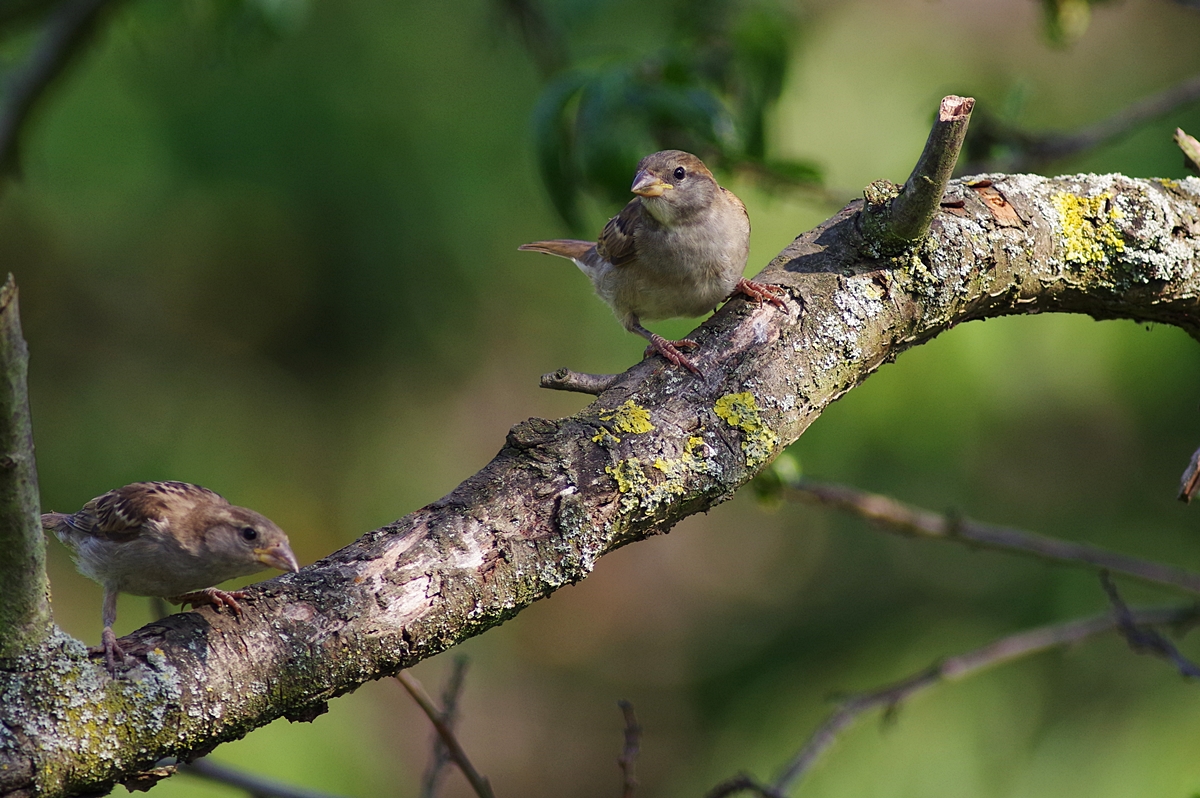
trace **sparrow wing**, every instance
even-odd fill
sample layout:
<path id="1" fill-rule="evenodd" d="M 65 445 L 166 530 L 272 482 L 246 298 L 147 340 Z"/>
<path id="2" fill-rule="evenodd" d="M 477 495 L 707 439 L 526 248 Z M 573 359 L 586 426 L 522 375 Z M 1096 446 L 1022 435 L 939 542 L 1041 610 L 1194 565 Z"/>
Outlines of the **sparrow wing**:
<path id="1" fill-rule="evenodd" d="M 177 509 L 180 503 L 193 504 L 200 500 L 228 503 L 216 493 L 200 486 L 181 482 L 166 481 L 135 483 L 112 490 L 88 502 L 81 511 L 74 516 L 71 525 L 82 531 L 102 539 L 117 541 L 130 539 L 138 535 L 142 526 L 148 522 L 163 521 L 173 506 Z"/>
<path id="2" fill-rule="evenodd" d="M 643 223 L 644 210 L 640 198 L 635 198 L 626 205 L 620 213 L 610 219 L 603 230 L 596 244 L 598 254 L 614 266 L 625 266 L 636 260 L 637 254 L 635 232 Z"/>
<path id="3" fill-rule="evenodd" d="M 727 189 L 721 186 L 721 191 L 724 197 L 740 210 L 742 214 L 746 218 L 747 228 L 749 228 L 749 218 L 748 213 L 744 204 L 737 196 Z"/>

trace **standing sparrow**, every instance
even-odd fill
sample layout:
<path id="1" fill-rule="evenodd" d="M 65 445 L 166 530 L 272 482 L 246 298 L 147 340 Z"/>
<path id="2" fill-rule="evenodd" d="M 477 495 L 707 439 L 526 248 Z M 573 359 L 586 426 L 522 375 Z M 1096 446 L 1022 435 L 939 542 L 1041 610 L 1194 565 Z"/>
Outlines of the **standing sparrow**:
<path id="1" fill-rule="evenodd" d="M 286 571 L 300 570 L 285 533 L 271 521 L 255 511 L 232 505 L 217 493 L 189 482 L 136 482 L 94 498 L 75 514 L 49 513 L 40 516 L 44 530 L 51 531 L 72 551 L 79 572 L 104 586 L 102 649 L 109 672 L 115 675 L 115 658 L 127 659 L 113 632 L 118 593 L 165 598 L 175 603 L 210 604 L 219 609 L 224 605 L 238 615 L 242 614 L 237 599 L 246 597 L 244 591 L 222 592 L 211 585 L 271 567 Z"/>
<path id="2" fill-rule="evenodd" d="M 609 220 L 596 243 L 574 240 L 539 241 L 519 246 L 521 251 L 536 251 L 571 259 L 591 280 L 598 295 L 612 308 L 625 328 L 649 340 L 650 347 L 674 363 L 700 375 L 698 368 L 678 350 L 698 346 L 693 340 L 669 341 L 643 327 L 640 321 L 703 315 L 736 292 L 782 307 L 783 288 L 747 280 L 742 276 L 748 258 L 750 225 L 745 206 L 733 193 L 721 187 L 698 157 L 679 150 L 665 150 L 645 157 L 638 165 L 631 191 L 636 195 L 619 214 Z"/>

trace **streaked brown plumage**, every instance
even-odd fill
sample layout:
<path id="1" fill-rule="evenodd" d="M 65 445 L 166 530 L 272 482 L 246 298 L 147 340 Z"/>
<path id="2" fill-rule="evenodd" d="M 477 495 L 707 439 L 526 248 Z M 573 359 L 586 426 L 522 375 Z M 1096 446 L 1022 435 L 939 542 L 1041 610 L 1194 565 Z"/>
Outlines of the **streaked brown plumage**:
<path id="1" fill-rule="evenodd" d="M 187 482 L 137 482 L 108 492 L 90 501 L 74 514 L 48 513 L 41 516 L 43 529 L 53 532 L 72 552 L 79 571 L 104 586 L 102 650 L 110 673 L 115 674 L 116 658 L 126 658 L 113 633 L 118 593 L 165 598 L 175 603 L 208 604 L 242 613 L 237 599 L 245 597 L 244 591 L 221 591 L 211 585 L 271 567 L 293 572 L 300 569 L 285 533 L 270 520 L 255 511 L 233 505 L 211 490 Z"/>
<path id="2" fill-rule="evenodd" d="M 626 329 L 648 339 L 653 349 L 672 362 L 699 374 L 698 368 L 678 350 L 698 345 L 689 339 L 669 341 L 641 326 L 641 320 L 700 316 L 737 292 L 783 307 L 783 288 L 747 280 L 742 276 L 748 258 L 750 225 L 744 204 L 731 192 L 721 187 L 699 158 L 683 151 L 667 150 L 649 155 L 639 163 L 631 191 L 638 195 L 607 223 L 596 243 L 576 240 L 548 240 L 522 245 L 519 250 L 540 252 L 570 259 L 592 282 L 598 295 L 612 308 Z"/>

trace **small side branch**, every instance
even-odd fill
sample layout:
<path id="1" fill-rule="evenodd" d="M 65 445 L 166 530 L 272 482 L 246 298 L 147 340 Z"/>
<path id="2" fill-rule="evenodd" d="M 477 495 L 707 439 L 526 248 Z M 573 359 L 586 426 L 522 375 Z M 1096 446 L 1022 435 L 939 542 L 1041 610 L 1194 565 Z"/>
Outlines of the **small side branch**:
<path id="1" fill-rule="evenodd" d="M 443 721 L 443 713 L 438 710 L 418 680 L 405 670 L 396 674 L 396 678 L 426 715 L 446 746 L 449 755 L 464 775 L 479 798 L 495 798 L 490 784 L 473 766 L 451 728 Z"/>
<path id="2" fill-rule="evenodd" d="M 844 730 L 853 725 L 862 714 L 877 707 L 892 712 L 912 696 L 944 681 L 961 679 L 988 668 L 1053 648 L 1075 643 L 1116 628 L 1119 622 L 1113 613 L 1050 625 L 1005 637 L 973 651 L 944 660 L 927 669 L 880 689 L 851 696 L 842 701 L 837 709 L 815 730 L 806 743 L 787 765 L 769 789 L 762 789 L 757 783 L 752 789 L 765 796 L 781 797 L 804 776 Z M 1193 607 L 1131 610 L 1130 619 L 1135 625 L 1173 625 L 1197 622 L 1200 617 L 1200 608 Z M 708 794 L 731 795 L 727 792 Z"/>
<path id="3" fill-rule="evenodd" d="M 921 241 L 928 232 L 932 221 L 939 209 L 942 196 L 951 177 L 964 141 L 975 100 L 952 95 L 944 98 L 922 153 L 904 186 L 897 190 L 887 190 L 877 182 L 865 192 L 867 204 L 864 209 L 860 228 L 869 249 L 878 250 L 880 254 L 895 253 Z"/>
<path id="4" fill-rule="evenodd" d="M 623 713 L 625 723 L 623 751 L 617 762 L 622 772 L 623 798 L 633 798 L 638 783 L 635 772 L 635 762 L 639 751 L 642 729 L 638 721 L 632 705 L 629 701 L 622 700 L 617 703 Z"/>
<path id="5" fill-rule="evenodd" d="M 1200 574 L 1165 564 L 1112 552 L 1099 547 L 1060 540 L 1012 528 L 983 524 L 963 519 L 951 519 L 943 515 L 910 506 L 888 497 L 838 485 L 802 481 L 788 488 L 788 495 L 804 501 L 848 511 L 872 522 L 881 529 L 912 537 L 955 541 L 981 548 L 1028 555 L 1051 561 L 1108 570 L 1151 583 L 1169 586 L 1193 593 L 1200 593 Z"/>
<path id="6" fill-rule="evenodd" d="M 602 393 L 613 385 L 623 375 L 617 374 L 594 374 L 574 372 L 566 368 L 561 368 L 556 371 L 542 375 L 539 386 L 547 389 L 598 395 Z"/>
<path id="7" fill-rule="evenodd" d="M 0 291 L 0 586 L 0 661 L 32 652 L 49 634 L 51 625 L 44 539 L 40 524 L 40 512 L 32 429 L 27 392 L 28 349 L 21 332 L 17 287 L 11 273 Z"/>
<path id="8" fill-rule="evenodd" d="M 36 103 L 50 85 L 67 67 L 72 57 L 92 33 L 101 14 L 114 0 L 65 0 L 51 13 L 40 38 L 35 44 L 25 64 L 8 79 L 0 112 L 0 170 L 6 173 L 17 170 L 19 140 L 23 128 Z"/>

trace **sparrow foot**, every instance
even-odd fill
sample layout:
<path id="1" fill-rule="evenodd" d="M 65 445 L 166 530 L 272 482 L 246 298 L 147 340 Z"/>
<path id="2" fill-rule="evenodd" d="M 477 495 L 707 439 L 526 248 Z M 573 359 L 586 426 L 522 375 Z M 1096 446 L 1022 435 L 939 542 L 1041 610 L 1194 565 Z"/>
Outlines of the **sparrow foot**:
<path id="1" fill-rule="evenodd" d="M 673 364 L 685 367 L 697 376 L 703 376 L 698 368 L 685 356 L 679 351 L 680 347 L 687 349 L 697 348 L 700 344 L 689 339 L 682 339 L 675 341 L 668 340 L 656 334 L 651 333 L 648 338 L 650 345 L 646 348 L 645 357 L 655 353 L 661 355 Z"/>
<path id="2" fill-rule="evenodd" d="M 785 307 L 783 299 L 787 292 L 783 287 L 776 285 L 756 282 L 742 277 L 735 286 L 733 294 L 742 293 L 754 300 L 761 305 L 764 300 L 781 309 Z"/>
<path id="3" fill-rule="evenodd" d="M 101 645 L 96 647 L 91 647 L 87 650 L 90 656 L 103 656 L 107 670 L 112 678 L 116 678 L 117 664 L 117 658 L 124 664 L 129 660 L 129 656 L 118 643 L 115 635 L 111 627 L 105 627 L 102 632 Z"/>
<path id="4" fill-rule="evenodd" d="M 208 603 L 218 611 L 227 606 L 237 617 L 242 617 L 243 611 L 237 600 L 246 598 L 247 592 L 242 590 L 232 591 L 225 591 L 215 588 L 207 588 L 202 590 L 189 593 L 175 597 L 170 601 L 180 604 L 191 604 L 194 608 Z"/>

